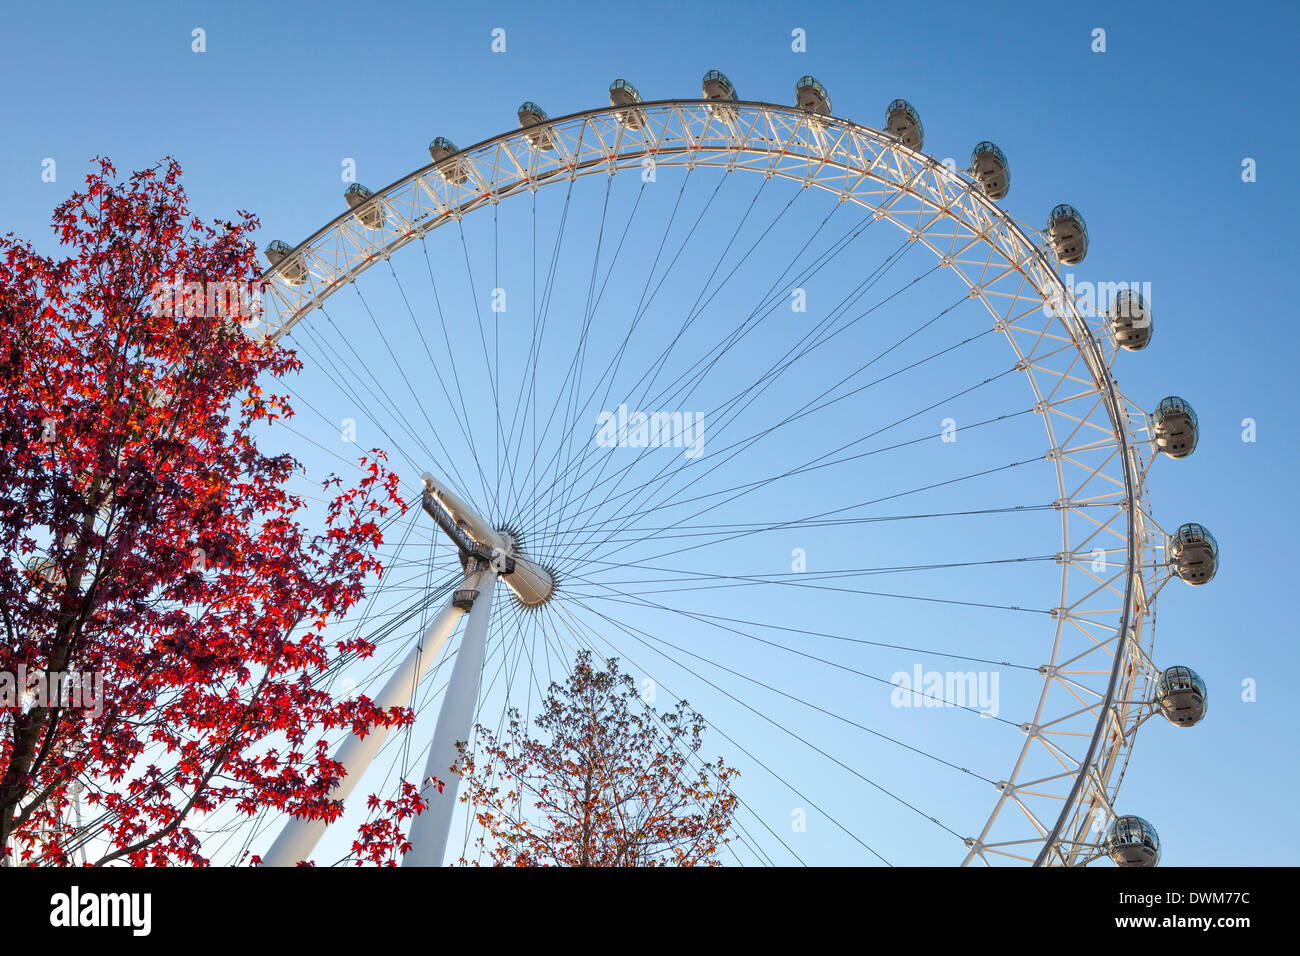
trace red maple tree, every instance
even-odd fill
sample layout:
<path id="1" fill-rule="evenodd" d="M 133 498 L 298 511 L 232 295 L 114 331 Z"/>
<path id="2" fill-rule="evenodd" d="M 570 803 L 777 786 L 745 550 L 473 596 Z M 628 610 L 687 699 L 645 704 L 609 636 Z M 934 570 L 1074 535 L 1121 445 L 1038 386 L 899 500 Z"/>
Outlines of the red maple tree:
<path id="1" fill-rule="evenodd" d="M 719 758 L 710 764 L 699 757 L 706 724 L 683 700 L 662 713 L 640 698 L 632 676 L 620 672 L 616 658 L 607 660 L 602 671 L 593 667 L 590 651 L 582 651 L 564 685 L 552 683 L 535 722 L 542 735 L 534 738 L 516 708 L 509 711 L 509 723 L 501 738 L 479 725 L 473 750 L 462 741 L 456 770 L 463 778 L 462 802 L 468 802 L 484 832 L 475 842 L 496 866 L 719 866 L 718 853 L 727 842 L 736 800 L 729 783 L 738 773 Z"/>
<path id="2" fill-rule="evenodd" d="M 385 513 L 406 508 L 380 453 L 363 458 L 357 484 L 326 480 L 332 499 L 323 526 L 309 527 L 303 499 L 285 488 L 299 464 L 287 454 L 264 454 L 254 436 L 292 413 L 285 396 L 263 391 L 270 377 L 292 375 L 300 366 L 292 351 L 245 332 L 259 270 L 250 235 L 258 222 L 243 211 L 233 221 L 203 222 L 190 215 L 178 165 L 170 159 L 118 182 L 112 165 L 102 159 L 84 187 L 56 208 L 52 223 L 66 258 L 48 258 L 10 234 L 0 240 L 0 706 L 0 862 L 65 863 L 93 831 L 87 863 L 206 864 L 200 820 L 221 809 L 247 815 L 270 809 L 333 819 L 341 810 L 326 797 L 341 772 L 319 739 L 324 730 L 405 724 L 409 711 L 378 712 L 367 698 L 335 698 L 315 680 L 339 654 L 369 655 L 366 641 L 331 642 L 324 631 L 364 595 Z M 394 821 L 412 813 L 409 796 L 380 807 L 356 847 L 359 857 L 390 862 L 401 833 Z M 72 694 L 30 694 L 32 678 L 60 677 Z M 91 825 L 69 826 L 69 808 L 79 793 Z"/>

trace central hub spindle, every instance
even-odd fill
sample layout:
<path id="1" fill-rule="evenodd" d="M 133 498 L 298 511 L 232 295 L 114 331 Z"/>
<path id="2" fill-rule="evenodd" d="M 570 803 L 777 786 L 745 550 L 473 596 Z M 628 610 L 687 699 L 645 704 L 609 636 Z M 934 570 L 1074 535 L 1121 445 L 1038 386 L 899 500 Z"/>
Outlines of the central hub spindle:
<path id="1" fill-rule="evenodd" d="M 425 509 L 459 548 L 467 564 L 470 557 L 489 561 L 520 604 L 531 609 L 539 608 L 548 602 L 555 592 L 556 578 L 552 570 L 532 560 L 524 551 L 520 534 L 510 529 L 499 530 L 493 527 L 474 509 L 466 503 L 442 481 L 426 471 L 423 477 L 425 491 Z M 431 507 L 430 498 L 440 507 Z"/>

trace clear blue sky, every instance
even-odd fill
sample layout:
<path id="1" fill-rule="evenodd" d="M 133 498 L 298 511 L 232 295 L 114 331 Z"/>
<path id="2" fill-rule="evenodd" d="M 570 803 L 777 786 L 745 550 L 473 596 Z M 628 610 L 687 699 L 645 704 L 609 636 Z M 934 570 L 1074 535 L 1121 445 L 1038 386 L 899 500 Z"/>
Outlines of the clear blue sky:
<path id="1" fill-rule="evenodd" d="M 878 127 L 887 101 L 906 96 L 925 118 L 927 153 L 963 160 L 976 140 L 994 139 L 1011 158 L 1015 184 L 1004 205 L 1021 220 L 1040 225 L 1053 203 L 1070 201 L 1087 215 L 1093 248 L 1076 279 L 1151 281 L 1158 332 L 1149 350 L 1120 359 L 1118 375 L 1125 392 L 1149 408 L 1166 393 L 1186 396 L 1201 416 L 1201 446 L 1187 462 L 1159 461 L 1152 482 L 1153 507 L 1165 527 L 1196 519 L 1214 530 L 1223 550 L 1223 569 L 1206 589 L 1172 584 L 1160 601 L 1159 659 L 1193 666 L 1210 682 L 1211 716 L 1188 732 L 1156 722 L 1144 729 L 1124 785 L 1122 805 L 1155 822 L 1164 839 L 1166 864 L 1295 863 L 1299 844 L 1293 807 L 1298 773 L 1289 679 L 1296 671 L 1292 548 L 1284 530 L 1292 519 L 1297 439 L 1289 433 L 1297 356 L 1291 288 L 1297 191 L 1285 164 L 1300 153 L 1292 62 L 1299 18 L 1292 4 L 916 4 L 886 9 L 857 3 L 767 4 L 756 10 L 671 4 L 136 4 L 115 10 L 98 3 L 10 4 L 0 42 L 4 137 L 0 155 L 0 226 L 50 248 L 49 210 L 79 184 L 93 155 L 108 155 L 123 173 L 174 154 L 183 165 L 194 210 L 207 218 L 249 208 L 263 221 L 262 240 L 300 241 L 341 209 L 340 162 L 353 157 L 359 180 L 377 189 L 425 163 L 428 139 L 444 134 L 464 146 L 512 128 L 518 103 L 534 99 L 556 116 L 604 104 L 609 81 L 627 76 L 647 99 L 698 96 L 700 74 L 714 66 L 730 74 L 742 98 L 789 103 L 796 78 L 811 72 L 828 87 L 838 115 Z M 918 833 L 915 839 L 883 835 L 891 862 L 951 860 L 958 849 Z M 829 771 L 776 744 L 762 754 L 831 792 L 848 794 Z M 938 778 L 919 792 L 939 816 L 975 823 L 963 790 L 946 791 Z M 775 827 L 788 829 L 790 798 L 760 788 L 753 797 Z M 837 835 L 809 830 L 810 860 L 838 858 Z M 963 729 L 920 731 L 937 752 L 963 749 Z M 797 541 L 781 540 L 767 569 L 780 572 Z M 1269 825 L 1265 842 L 1226 822 L 1243 820 Z M 789 35 L 796 26 L 807 31 L 807 53 L 792 53 Z M 911 764 L 879 758 L 906 788 Z M 507 29 L 507 53 L 492 54 L 490 30 Z M 206 30 L 206 53 L 191 52 L 193 28 Z M 1258 182 L 1242 182 L 1242 160 L 1257 162 Z M 1097 26 L 1106 30 L 1106 53 L 1089 50 Z M 1246 679 L 1257 681 L 1257 703 L 1240 700 Z M 41 181 L 44 159 L 57 161 L 57 181 Z M 1246 417 L 1257 422 L 1257 442 L 1240 439 Z M 909 666 L 891 659 L 871 665 L 877 671 Z M 887 629 L 922 627 L 890 617 Z"/>

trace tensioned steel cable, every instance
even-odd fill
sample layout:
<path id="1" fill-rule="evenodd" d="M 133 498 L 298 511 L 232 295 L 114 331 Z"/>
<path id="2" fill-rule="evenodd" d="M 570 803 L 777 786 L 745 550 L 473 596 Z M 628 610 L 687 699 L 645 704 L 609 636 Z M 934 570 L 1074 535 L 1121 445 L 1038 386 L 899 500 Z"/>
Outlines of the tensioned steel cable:
<path id="1" fill-rule="evenodd" d="M 760 767 L 809 806 L 816 810 L 854 841 L 886 865 L 892 865 L 877 851 L 827 810 L 732 737 L 723 729 L 705 717 L 701 716 L 701 722 L 715 731 L 725 740 Z M 640 671 L 647 674 L 652 673 L 615 645 L 598 630 L 591 629 L 590 633 L 609 646 L 620 656 L 628 660 Z M 674 697 L 678 696 L 661 680 L 654 678 L 657 685 Z M 683 666 L 682 668 L 698 678 L 698 674 Z"/>
<path id="2" fill-rule="evenodd" d="M 689 369 L 681 374 L 674 382 L 667 386 L 655 397 L 654 402 L 659 402 L 677 382 L 681 382 L 683 378 L 693 374 L 693 379 L 696 384 L 703 380 L 704 375 L 711 369 L 718 359 L 746 334 L 770 316 L 775 311 L 782 298 L 778 296 L 773 296 L 773 292 L 781 280 L 780 275 L 765 294 L 761 295 L 759 305 L 755 307 L 736 330 L 732 331 L 719 346 L 715 346 L 719 353 L 711 361 L 707 361 L 709 354 L 699 360 Z M 847 248 L 849 244 L 866 230 L 867 226 L 863 226 L 855 231 L 851 230 L 851 235 L 848 239 L 835 246 L 821 257 L 821 261 L 813 266 L 808 267 L 806 275 L 814 274 L 822 268 Z M 569 524 L 570 530 L 579 514 L 583 513 L 583 506 L 591 493 L 600 483 L 600 478 L 608 461 L 609 456 L 605 456 L 598 474 L 576 505 L 576 510 Z M 779 216 L 769 224 L 762 236 L 750 247 L 728 276 L 728 280 L 737 272 L 740 266 L 758 246 L 779 220 Z M 883 276 L 896 260 L 895 255 L 891 256 L 867 277 L 863 280 L 863 284 L 869 283 L 874 284 L 873 280 Z M 641 460 L 646 452 L 642 451 L 633 462 L 614 474 L 619 475 L 625 474 Z M 594 453 L 588 446 L 579 458 L 577 463 L 579 467 Z M 699 309 L 695 309 L 693 315 L 688 315 L 686 322 L 678 333 L 679 337 L 685 329 L 698 315 Z M 829 214 L 822 222 L 804 247 L 806 249 L 830 218 Z M 609 393 L 614 383 L 612 378 L 606 392 L 603 402 L 608 405 Z M 570 439 L 577 424 L 576 419 L 571 426 L 566 438 Z M 642 403 L 648 395 L 652 383 L 647 383 L 643 396 Z M 787 272 L 799 261 L 797 257 L 792 259 L 786 270 Z M 725 282 L 723 282 L 704 305 L 720 292 Z M 565 483 L 577 487 L 580 482 L 576 478 Z M 563 474 L 557 476 L 556 481 L 567 478 L 568 470 Z M 765 310 L 762 305 L 771 297 L 770 304 Z M 900 245 L 896 253 L 902 251 L 905 245 Z M 788 209 L 790 204 L 787 204 L 781 215 Z M 646 378 L 644 373 L 638 384 Z M 806 277 L 798 281 L 806 281 Z M 678 394 L 682 391 L 679 387 Z M 607 494 L 606 500 L 610 499 Z"/>
<path id="3" fill-rule="evenodd" d="M 828 462 L 822 461 L 827 457 L 893 428 L 939 405 L 952 401 L 988 384 L 1011 372 L 1010 369 L 960 391 L 954 395 L 907 415 L 811 460 L 780 473 L 740 485 L 703 495 L 680 499 L 670 504 L 663 501 L 658 502 L 657 506 L 629 514 L 624 522 L 614 530 L 616 534 L 622 533 L 631 527 L 633 520 L 640 515 L 659 512 L 669 507 L 679 507 L 697 500 L 714 498 L 721 494 L 730 495 L 679 519 L 669 528 L 695 519 L 737 499 L 785 478 L 820 468 L 868 457 L 918 442 L 913 441 L 857 454 L 839 460 Z M 601 553 L 597 547 L 590 548 L 582 555 L 574 559 L 574 563 L 598 555 L 604 559 L 627 548 L 628 544 Z M 676 492 L 680 494 L 726 462 L 720 462 L 707 472 L 703 473 Z M 984 424 L 1005 420 L 1026 412 L 1017 412 L 995 417 Z M 771 430 L 743 441 L 756 440 Z M 744 449 L 738 449 L 731 454 L 733 458 Z M 862 502 L 861 506 L 878 502 Z M 788 527 L 790 523 L 786 522 L 781 527 Z M 728 446 L 721 454 L 732 447 Z"/>
<path id="4" fill-rule="evenodd" d="M 705 471 L 697 475 L 682 488 L 672 492 L 679 494 L 736 457 L 740 453 L 787 424 L 807 414 L 811 414 L 845 399 L 852 395 L 919 366 L 956 348 L 961 347 L 978 338 L 984 333 L 970 337 L 957 344 L 919 361 L 864 385 L 832 400 L 827 401 L 809 411 L 809 406 L 835 391 L 845 382 L 856 376 L 921 330 L 917 329 L 877 355 L 848 376 L 823 391 L 795 412 L 776 424 L 763 429 L 758 433 L 726 447 L 720 452 L 714 454 L 722 454 L 734 448 L 732 454 L 713 464 Z M 666 462 L 655 477 L 640 487 L 645 488 L 667 474 L 667 478 L 658 493 L 664 496 L 670 493 L 668 489 L 668 484 L 673 478 L 686 472 L 689 468 L 681 468 L 674 472 L 668 473 L 671 463 Z M 874 311 L 930 273 L 926 272 L 910 283 L 853 320 L 850 325 Z M 761 394 L 775 383 L 776 375 L 765 381 L 759 379 L 741 394 L 746 394 L 753 389 L 762 381 L 763 383 L 757 394 Z M 738 410 L 734 413 L 730 419 L 725 419 L 722 426 L 723 430 L 739 416 L 740 412 L 757 398 L 756 394 L 745 406 L 737 406 Z M 782 369 L 787 368 L 795 361 L 828 339 L 806 348 L 794 359 L 790 360 Z M 924 323 L 921 328 L 927 327 L 955 307 L 955 305 L 943 311 L 938 315 Z M 658 507 L 662 505 L 664 498 L 660 497 L 658 501 L 654 501 L 652 494 L 651 507 Z M 646 455 L 644 448 L 638 456 L 638 460 Z M 624 469 L 624 474 L 630 473 L 630 466 Z M 716 414 L 716 409 L 708 415 Z M 846 325 L 834 334 L 849 326 Z"/>
<path id="5" fill-rule="evenodd" d="M 596 294 L 596 285 L 609 211 L 609 203 L 614 177 L 608 177 L 605 193 L 584 314 L 582 329 L 578 337 L 578 345 L 567 369 L 565 377 L 557 390 L 555 400 L 540 439 L 536 433 L 537 415 L 535 406 L 531 417 L 533 451 L 528 468 L 521 483 L 520 496 L 511 502 L 508 510 L 512 515 L 523 507 L 522 494 L 527 491 L 528 479 L 532 478 L 533 498 L 537 496 L 538 469 L 537 462 L 539 443 L 544 442 L 566 387 L 571 383 L 569 405 L 576 399 L 576 389 L 582 378 L 589 332 L 599 298 Z M 644 182 L 625 224 L 606 274 L 606 284 L 615 266 L 646 187 Z M 523 390 L 522 383 L 508 434 L 513 436 Z M 524 428 L 521 422 L 518 441 L 512 456 L 518 459 L 522 454 Z M 528 514 L 530 521 L 535 521 L 535 514 Z"/>
<path id="6" fill-rule="evenodd" d="M 690 611 L 659 604 L 633 595 L 623 595 L 618 598 L 609 598 L 616 602 L 678 614 L 768 646 L 889 686 L 897 686 L 893 681 L 830 660 L 808 652 L 757 636 L 719 622 L 722 618 L 712 615 L 697 615 Z M 853 726 L 930 757 L 950 767 L 979 777 L 992 784 L 996 782 L 927 752 L 923 751 L 836 714 L 827 711 L 812 702 L 787 693 L 711 659 L 642 631 L 652 639 L 726 671 L 805 706 L 825 713 Z M 925 697 L 945 706 L 955 707 L 985 717 L 986 713 L 978 708 L 919 691 L 912 691 L 916 696 Z M 1020 723 L 989 714 L 992 718 L 1019 729 Z M 581 606 L 599 614 L 582 600 L 574 599 Z M 1022 667 L 1026 670 L 1037 670 L 1036 668 Z"/>
<path id="7" fill-rule="evenodd" d="M 606 495 L 603 504 L 608 502 L 613 497 L 624 497 L 621 495 L 615 496 L 614 492 L 625 476 L 630 473 L 632 468 L 642 460 L 648 453 L 648 449 L 642 449 L 638 454 L 635 460 L 623 467 L 620 471 L 615 474 L 619 476 L 619 479 L 614 486 Z M 876 271 L 864 281 L 865 288 L 869 289 L 877 281 L 887 274 L 889 268 L 898 261 L 901 261 L 899 259 L 891 257 L 891 259 L 887 260 L 882 266 L 878 267 Z M 927 272 L 918 277 L 895 292 L 895 293 L 879 303 L 871 309 L 859 316 L 855 321 L 864 317 L 876 309 L 882 306 L 899 294 L 912 286 L 922 278 L 929 273 Z M 769 368 L 768 373 L 766 373 L 758 379 L 752 384 L 741 392 L 738 397 L 744 396 L 754 389 L 759 383 L 764 381 L 765 377 L 772 371 Z M 601 484 L 599 473 L 588 489 L 587 493 L 583 498 L 581 503 L 586 501 L 587 496 Z M 650 483 L 656 480 L 663 475 L 669 466 L 670 465 L 666 464 L 655 477 L 641 486 L 643 488 Z M 583 513 L 580 507 L 571 520 L 568 527 L 572 528 L 573 523 L 576 519 L 577 515 Z M 822 321 L 819 326 L 828 322 L 832 322 L 834 319 L 834 310 L 832 314 Z M 696 379 L 696 384 L 701 380 L 703 375 L 711 365 L 701 370 L 700 374 Z M 666 394 L 666 390 L 658 395 L 654 401 L 659 401 Z M 905 242 L 897 248 L 896 254 L 902 251 L 906 246 Z M 763 391 L 773 383 L 775 379 L 771 378 L 764 387 Z M 607 463 L 611 456 L 606 455 L 602 460 L 602 461 Z M 673 398 L 677 398 L 681 392 L 680 387 L 677 392 L 673 396 Z M 778 425 L 767 430 L 769 432 L 780 426 Z M 715 411 L 708 413 L 711 416 L 716 413 L 717 409 L 713 410 Z M 631 490 L 635 493 L 640 490 L 640 488 Z M 603 474 L 603 465 L 601 470 Z M 777 366 L 773 366 L 774 369 Z M 724 423 L 724 429 L 726 424 Z M 720 358 L 721 353 L 719 355 Z"/>
<path id="8" fill-rule="evenodd" d="M 836 202 L 829 213 L 824 217 L 801 249 L 791 258 L 786 267 L 776 278 L 765 293 L 761 296 L 759 304 L 750 314 L 750 320 L 763 309 L 764 304 L 772 297 L 764 316 L 772 312 L 782 296 L 773 297 L 774 292 L 789 272 L 796 265 L 842 204 Z M 828 250 L 820 254 L 799 278 L 794 281 L 803 282 L 819 271 L 843 251 L 874 222 L 868 214 L 837 239 Z M 567 448 L 571 442 L 572 435 L 578 421 L 578 416 L 586 411 L 595 395 L 595 388 L 573 418 L 568 430 L 560 441 Z M 566 464 L 564 471 L 556 474 L 556 482 L 571 470 L 572 464 Z M 724 343 L 724 348 L 729 347 L 736 333 L 733 333 Z M 587 451 L 578 460 L 579 465 L 587 458 Z M 608 402 L 608 390 L 604 401 Z M 757 243 L 748 251 L 752 252 Z M 775 221 L 770 225 L 775 225 Z"/>
<path id="9" fill-rule="evenodd" d="M 681 753 L 688 767 L 694 759 L 701 773 L 716 776 L 716 770 L 683 741 L 675 740 L 660 714 L 642 699 L 642 708 L 655 722 L 677 750 Z M 760 862 L 773 865 L 771 858 L 762 849 L 743 824 L 733 818 L 732 824 L 740 833 L 740 842 L 748 848 Z M 592 641 L 574 628 L 583 626 L 581 622 L 573 618 L 560 620 L 578 643 L 583 644 L 606 666 L 610 666 L 610 660 L 604 657 Z M 738 805 L 752 814 L 801 864 L 806 865 L 789 844 L 778 834 L 733 790 L 731 794 Z M 728 845 L 733 857 L 743 865 L 733 848 Z M 673 773 L 679 784 L 683 783 L 679 774 Z M 562 640 L 557 627 L 556 632 L 558 640 Z M 704 809 L 696 797 L 696 805 Z"/>
<path id="10" fill-rule="evenodd" d="M 536 277 L 534 273 L 534 316 L 529 357 L 525 364 L 530 365 L 530 371 L 521 379 L 519 392 L 516 399 L 516 414 L 512 416 L 512 427 L 523 395 L 526 390 L 531 390 L 531 408 L 536 409 L 537 364 L 549 317 L 558 264 L 566 230 L 575 180 L 570 180 L 566 194 L 546 277 L 543 283 L 541 303 L 536 301 Z M 509 440 L 502 428 L 499 399 L 496 406 L 497 429 L 505 441 L 505 448 L 509 450 Z M 507 517 L 498 502 L 494 505 L 498 521 Z M 536 205 L 534 196 L 533 212 L 534 226 L 534 242 L 536 231 Z M 466 247 L 466 255 L 468 263 L 468 247 Z M 513 490 L 513 470 L 511 476 Z M 540 322 L 538 313 L 540 304 Z"/>
<path id="11" fill-rule="evenodd" d="M 746 252 L 736 264 L 723 282 L 708 300 L 704 300 L 705 295 L 748 220 L 770 179 L 763 178 L 727 242 L 723 244 L 716 261 L 688 313 L 685 321 L 674 337 L 669 342 L 660 355 L 642 375 L 641 380 L 657 374 L 656 369 L 661 368 L 682 336 L 707 304 L 736 272 L 762 240 L 766 237 L 803 192 L 795 193 L 769 225 L 760 237 Z M 656 295 L 667 279 L 670 270 L 666 270 L 655 290 Z M 684 241 L 678 255 L 683 251 L 694 233 L 694 228 Z M 710 201 L 716 196 L 726 178 L 722 177 L 719 182 Z M 573 486 L 566 483 L 566 497 L 571 497 L 570 493 Z M 602 460 L 601 473 L 608 462 L 608 456 Z M 646 302 L 642 313 L 649 309 L 650 303 L 653 299 L 653 294 L 651 300 Z M 560 510 L 562 515 L 566 505 L 562 502 Z M 707 210 L 707 205 L 701 213 L 701 219 Z M 614 381 L 611 376 L 611 388 Z M 678 261 L 675 256 L 673 262 Z"/>
<path id="12" fill-rule="evenodd" d="M 513 462 L 522 456 L 524 435 L 530 420 L 532 428 L 533 453 L 528 470 L 521 479 L 519 488 L 507 505 L 507 516 L 516 514 L 522 502 L 522 496 L 527 490 L 529 477 L 533 479 L 533 497 L 537 495 L 535 462 L 539 438 L 536 434 L 537 415 L 536 408 L 536 376 L 542 335 L 553 295 L 558 265 L 561 233 L 553 250 L 550 267 L 543 289 L 542 329 L 538 328 L 536 293 L 536 276 L 534 271 L 534 302 L 533 335 L 529 353 L 525 363 L 528 368 L 520 383 L 511 417 L 506 446 L 507 457 Z M 608 177 L 598 236 L 597 252 L 593 259 L 591 282 L 593 288 L 598 269 L 600 245 L 603 241 L 613 177 Z M 589 305 L 579 342 L 584 344 L 591 319 Z M 566 198 L 561 228 L 566 221 L 573 185 L 571 181 Z M 533 196 L 533 222 L 534 250 L 536 239 L 536 195 Z M 530 392 L 532 400 L 519 418 L 525 392 Z M 624 237 L 640 202 L 639 195 L 624 231 Z M 563 389 L 562 384 L 556 395 L 556 407 Z M 516 442 L 516 424 L 520 425 Z M 566 378 L 572 373 L 572 363 Z"/>
<path id="13" fill-rule="evenodd" d="M 938 512 L 922 512 L 910 514 L 867 516 L 803 522 L 802 527 L 830 527 L 898 521 L 1004 514 L 1016 514 L 1059 510 L 1053 503 L 1033 504 Z M 758 531 L 773 530 L 781 524 L 765 521 L 727 522 L 697 525 L 680 525 L 671 530 L 665 526 L 652 526 L 638 525 L 635 530 L 656 538 L 668 540 L 716 535 L 740 529 Z M 1105 502 L 1081 502 L 1071 507 L 1080 509 L 1113 508 L 1113 504 Z M 626 540 L 637 542 L 645 540 L 645 536 L 628 539 L 601 536 L 601 540 L 616 542 Z M 602 526 L 602 522 L 594 522 L 584 528 L 594 534 Z M 625 562 L 606 562 L 613 566 L 622 566 Z"/>
<path id="14" fill-rule="evenodd" d="M 693 170 L 689 170 L 683 179 L 649 270 L 630 324 L 621 344 L 615 354 L 611 368 L 611 379 L 616 374 L 631 338 L 642 314 L 647 294 L 681 206 L 687 187 L 692 180 Z M 539 516 L 540 523 L 544 524 L 548 521 L 557 482 L 553 482 L 547 495 L 549 500 L 544 509 L 534 506 L 535 513 Z M 692 235 L 721 185 L 721 181 L 688 234 L 688 238 Z M 679 258 L 684 243 L 670 261 L 665 273 L 665 277 Z M 533 402 L 535 408 L 536 400 L 534 391 Z M 533 381 L 535 389 L 535 375 Z"/>
<path id="15" fill-rule="evenodd" d="M 675 507 L 733 492 L 745 493 L 765 486 L 783 478 L 834 465 L 875 455 L 931 440 L 942 432 L 872 450 L 829 462 L 822 460 L 892 429 L 935 408 L 949 403 L 987 385 L 1013 370 L 1009 369 L 999 375 L 983 380 L 856 438 L 802 464 L 788 469 L 780 474 L 677 500 L 671 503 L 661 502 L 655 507 L 645 508 L 640 511 L 628 513 L 626 517 L 630 519 L 661 512 L 664 508 Z M 1007 420 L 1032 411 L 1028 409 L 998 416 L 965 427 L 972 429 Z M 770 432 L 769 428 L 725 447 L 716 454 L 721 454 L 746 442 Z M 597 522 L 593 527 L 601 527 L 619 520 L 616 515 Z M 671 527 L 676 527 L 706 511 L 702 511 L 681 519 Z M 613 533 L 619 534 L 631 527 L 628 521 Z M 595 554 L 594 550 L 587 553 L 587 558 Z M 625 497 L 630 492 L 624 492 L 618 497 Z M 616 552 L 606 552 L 605 557 Z M 589 524 L 585 528 L 590 529 L 593 525 Z M 678 489 L 678 494 L 686 489 Z"/>
<path id="16" fill-rule="evenodd" d="M 751 712 L 817 752 L 864 782 L 920 815 L 963 842 L 964 838 L 954 830 L 908 801 L 877 782 L 871 779 L 764 713 L 700 675 L 665 653 L 664 656 L 678 666 L 704 681 L 708 685 Z M 645 643 L 635 632 L 639 632 L 654 641 L 661 640 L 637 628 L 623 624 L 579 602 L 575 602 L 608 623 L 618 628 L 641 642 Z M 948 764 L 955 769 L 966 770 L 955 765 Z M 926 754 L 943 763 L 942 759 Z M 965 771 L 972 776 L 979 776 L 969 771 Z"/>

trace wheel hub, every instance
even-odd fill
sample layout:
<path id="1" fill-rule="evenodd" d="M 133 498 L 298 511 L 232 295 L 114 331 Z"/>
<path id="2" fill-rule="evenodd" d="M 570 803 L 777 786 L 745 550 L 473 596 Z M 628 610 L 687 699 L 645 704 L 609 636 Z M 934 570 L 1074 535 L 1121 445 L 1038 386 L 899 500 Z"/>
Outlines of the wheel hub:
<path id="1" fill-rule="evenodd" d="M 457 546 L 461 554 L 462 566 L 469 572 L 471 561 L 497 573 L 523 607 L 535 610 L 548 603 L 556 591 L 557 577 L 553 569 L 532 559 L 525 550 L 523 533 L 509 524 L 495 529 L 474 509 L 440 480 L 427 471 L 424 475 L 424 508 Z"/>

